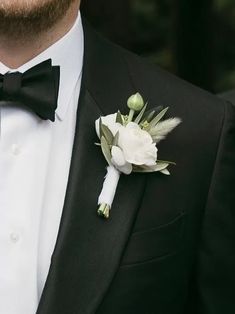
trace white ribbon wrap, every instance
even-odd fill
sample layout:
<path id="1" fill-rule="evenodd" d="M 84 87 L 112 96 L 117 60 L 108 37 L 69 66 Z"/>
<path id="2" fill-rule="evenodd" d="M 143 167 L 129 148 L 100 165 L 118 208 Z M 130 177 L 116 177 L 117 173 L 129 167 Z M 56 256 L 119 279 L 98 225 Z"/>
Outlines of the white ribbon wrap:
<path id="1" fill-rule="evenodd" d="M 110 207 L 111 208 L 115 195 L 118 183 L 120 177 L 120 173 L 116 168 L 112 166 L 108 166 L 107 169 L 107 173 L 104 181 L 102 190 L 98 200 L 98 205 L 105 204 L 109 205 Z"/>

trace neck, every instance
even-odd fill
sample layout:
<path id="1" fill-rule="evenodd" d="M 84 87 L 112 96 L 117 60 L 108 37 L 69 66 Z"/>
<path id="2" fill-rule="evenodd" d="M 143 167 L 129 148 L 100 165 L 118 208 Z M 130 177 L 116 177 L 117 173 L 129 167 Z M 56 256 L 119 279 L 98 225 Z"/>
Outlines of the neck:
<path id="1" fill-rule="evenodd" d="M 63 18 L 55 25 L 51 29 L 32 38 L 27 38 L 21 41 L 12 40 L 9 38 L 0 37 L 0 43 L 1 41 L 0 50 L 0 61 L 8 67 L 14 70 L 32 59 L 52 45 L 65 35 L 72 27 L 75 22 L 77 17 L 77 13 L 79 8 L 75 2 L 71 7 Z"/>

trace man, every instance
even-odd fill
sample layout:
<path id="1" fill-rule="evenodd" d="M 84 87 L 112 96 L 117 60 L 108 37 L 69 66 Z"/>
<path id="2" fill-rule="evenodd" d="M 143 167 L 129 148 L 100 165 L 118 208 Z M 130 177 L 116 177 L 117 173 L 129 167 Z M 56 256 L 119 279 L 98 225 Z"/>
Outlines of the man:
<path id="1" fill-rule="evenodd" d="M 234 219 L 235 149 L 235 111 L 232 105 L 161 70 L 145 63 L 139 58 L 108 42 L 95 33 L 80 15 L 79 10 L 80 0 L 0 0 L 0 61 L 1 84 L 0 225 L 0 313 L 9 314 L 144 314 L 168 314 L 189 313 L 206 314 L 235 313 L 234 289 L 235 281 Z M 97 200 L 102 186 L 106 163 L 99 148 L 93 144 L 97 141 L 94 124 L 97 118 L 117 111 L 126 112 L 126 99 L 138 90 L 151 106 L 170 106 L 170 116 L 180 117 L 184 122 L 158 146 L 160 157 L 175 161 L 177 165 L 171 168 L 171 176 L 165 176 L 157 173 L 122 175 L 119 184 L 109 219 L 105 220 L 96 214 Z M 58 103 L 54 104 L 58 92 Z"/>

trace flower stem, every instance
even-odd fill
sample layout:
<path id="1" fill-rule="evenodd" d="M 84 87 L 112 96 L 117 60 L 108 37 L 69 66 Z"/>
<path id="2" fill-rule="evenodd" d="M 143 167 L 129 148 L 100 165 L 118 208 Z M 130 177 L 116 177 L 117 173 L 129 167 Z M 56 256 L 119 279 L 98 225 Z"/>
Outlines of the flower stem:
<path id="1" fill-rule="evenodd" d="M 131 122 L 133 119 L 135 112 L 135 110 L 134 109 L 130 109 L 128 118 L 127 123 Z"/>
<path id="2" fill-rule="evenodd" d="M 120 172 L 113 166 L 108 166 L 107 168 L 107 172 L 103 185 L 102 190 L 99 196 L 98 203 L 99 207 L 98 208 L 98 215 L 104 218 L 109 218 L 112 205 L 115 195 L 118 183 L 120 176 Z"/>
<path id="3" fill-rule="evenodd" d="M 110 210 L 110 206 L 104 203 L 103 203 L 99 206 L 98 211 L 98 215 L 104 218 L 108 219 L 109 217 Z"/>

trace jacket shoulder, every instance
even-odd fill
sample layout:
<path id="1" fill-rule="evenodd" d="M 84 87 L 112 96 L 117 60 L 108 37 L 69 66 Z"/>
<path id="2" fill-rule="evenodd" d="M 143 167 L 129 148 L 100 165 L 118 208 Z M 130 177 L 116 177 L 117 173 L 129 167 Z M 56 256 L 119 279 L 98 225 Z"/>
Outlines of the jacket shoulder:
<path id="1" fill-rule="evenodd" d="M 233 89 L 234 90 L 230 90 L 225 92 L 218 95 L 219 97 L 227 100 L 233 103 L 234 105 L 235 103 L 235 90 Z"/>
<path id="2" fill-rule="evenodd" d="M 112 111 L 125 108 L 125 106 L 118 108 L 119 104 L 125 102 L 130 93 L 140 92 L 150 107 L 162 106 L 170 108 L 169 112 L 171 116 L 178 116 L 182 118 L 185 123 L 184 125 L 190 129 L 200 123 L 200 132 L 213 133 L 213 137 L 218 137 L 224 117 L 225 108 L 227 102 L 223 99 L 187 82 L 163 69 L 150 63 L 143 58 L 111 42 L 104 38 L 89 27 L 85 26 L 85 31 L 88 35 L 84 37 L 88 42 L 86 51 L 88 51 L 89 64 L 89 68 L 87 72 L 91 73 L 92 89 L 96 93 L 95 97 L 101 104 L 106 103 L 112 103 L 114 99 L 119 99 L 117 102 L 117 107 L 113 106 Z M 107 105 L 106 111 L 110 113 L 110 109 Z"/>

